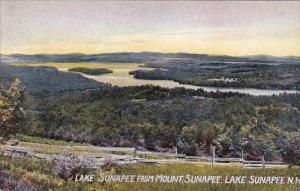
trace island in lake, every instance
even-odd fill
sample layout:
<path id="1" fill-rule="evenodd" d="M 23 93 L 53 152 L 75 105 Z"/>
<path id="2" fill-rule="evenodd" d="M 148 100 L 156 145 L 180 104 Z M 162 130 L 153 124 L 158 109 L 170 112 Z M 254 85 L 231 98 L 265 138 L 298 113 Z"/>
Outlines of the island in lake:
<path id="1" fill-rule="evenodd" d="M 104 74 L 113 73 L 113 70 L 112 70 L 105 68 L 93 68 L 79 67 L 75 67 L 73 68 L 69 68 L 68 71 L 74 72 L 78 72 L 83 73 L 89 75 L 99 75 Z"/>
<path id="2" fill-rule="evenodd" d="M 272 191 L 299 191 L 300 157 L 300 1 L 99 1 L 68 1 L 0 0 L 1 11 L 0 56 L 0 191 L 83 191 L 168 191 L 188 190 L 193 191 Z"/>

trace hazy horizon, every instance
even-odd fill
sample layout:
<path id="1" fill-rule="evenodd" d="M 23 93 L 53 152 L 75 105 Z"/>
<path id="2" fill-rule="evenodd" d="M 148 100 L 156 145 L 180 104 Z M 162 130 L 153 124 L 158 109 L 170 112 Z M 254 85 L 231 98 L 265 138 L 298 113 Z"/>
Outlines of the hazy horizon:
<path id="1" fill-rule="evenodd" d="M 31 54 L 22 53 L 14 52 L 16 53 L 3 54 L 1 53 L 0 55 L 10 56 L 11 55 L 19 55 L 17 54 L 24 55 L 28 55 L 32 56 L 37 55 L 68 55 L 77 54 L 88 55 L 113 54 L 132 53 L 136 54 L 149 53 L 168 54 L 195 54 L 200 55 L 217 56 L 221 56 L 240 57 L 245 57 L 258 56 L 262 56 L 281 57 L 299 57 L 300 59 L 300 56 L 294 55 L 279 56 L 267 54 L 258 54 L 244 55 L 234 56 L 236 55 L 218 54 L 213 54 L 201 53 L 183 52 L 166 52 L 150 51 L 146 51 L 128 52 L 125 51 L 121 52 L 114 52 L 96 53 L 89 53 L 75 52 L 57 53 L 42 53 L 44 52 L 39 53 L 35 53 Z"/>
<path id="2" fill-rule="evenodd" d="M 125 1 L 121 2 L 115 1 L 29 1 L 1 1 L 1 39 L 0 43 L 1 53 L 6 55 L 18 53 L 23 54 L 68 54 L 72 53 L 93 54 L 129 52 L 146 52 L 179 53 L 238 56 L 264 55 L 279 56 L 300 56 L 300 2 L 270 1 L 214 1 L 210 2 L 206 1 Z"/>

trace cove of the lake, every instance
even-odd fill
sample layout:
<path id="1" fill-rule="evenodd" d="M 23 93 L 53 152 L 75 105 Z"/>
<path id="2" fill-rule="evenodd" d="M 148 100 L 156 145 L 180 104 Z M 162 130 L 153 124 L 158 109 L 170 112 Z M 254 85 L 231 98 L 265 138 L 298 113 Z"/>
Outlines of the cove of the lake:
<path id="1" fill-rule="evenodd" d="M 234 88 L 212 87 L 198 86 L 185 84 L 181 84 L 177 82 L 170 80 L 153 80 L 137 79 L 132 76 L 134 75 L 129 75 L 129 71 L 140 70 L 150 70 L 154 68 L 143 68 L 136 66 L 135 67 L 113 68 L 109 68 L 113 70 L 113 73 L 104 74 L 95 76 L 83 74 L 82 75 L 90 79 L 95 80 L 99 82 L 108 83 L 114 86 L 124 87 L 127 86 L 136 86 L 145 85 L 149 84 L 167 88 L 171 88 L 182 87 L 190 89 L 197 89 L 201 88 L 209 92 L 214 92 L 218 91 L 223 92 L 235 92 L 253 95 L 258 96 L 268 96 L 277 95 L 285 93 L 300 93 L 296 90 L 278 90 L 266 89 L 244 88 Z M 60 71 L 68 71 L 68 68 L 59 68 Z"/>

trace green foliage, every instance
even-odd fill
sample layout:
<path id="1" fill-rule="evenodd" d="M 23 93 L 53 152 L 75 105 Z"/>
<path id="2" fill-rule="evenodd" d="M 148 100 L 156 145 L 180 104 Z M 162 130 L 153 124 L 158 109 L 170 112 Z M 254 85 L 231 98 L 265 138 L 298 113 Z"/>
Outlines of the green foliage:
<path id="1" fill-rule="evenodd" d="M 91 183 L 75 182 L 70 180 L 66 181 L 60 178 L 55 170 L 52 162 L 39 159 L 15 159 L 0 156 L 0 182 L 3 177 L 1 173 L 5 170 L 9 176 L 19 183 L 18 188 L 30 188 L 26 190 L 56 190 L 60 191 L 79 190 L 101 190 L 105 191 L 118 190 L 127 190 L 138 191 L 143 190 L 147 191 L 158 190 L 175 190 L 206 191 L 217 190 L 232 191 L 236 190 L 269 191 L 287 191 L 297 189 L 298 185 L 288 184 L 290 185 L 264 184 L 189 184 L 167 183 L 143 183 L 139 182 L 133 183 L 107 183 L 97 182 Z M 244 169 L 240 167 L 228 166 L 216 166 L 196 164 L 194 165 L 188 164 L 175 164 L 171 165 L 151 165 L 147 166 L 143 165 L 137 165 L 125 167 L 108 167 L 105 171 L 93 170 L 84 173 L 91 174 L 95 174 L 97 177 L 104 172 L 107 174 L 122 175 L 155 175 L 184 176 L 188 174 L 196 176 L 236 176 L 267 176 L 290 177 L 297 177 L 299 174 L 299 168 L 283 169 L 272 169 L 258 170 Z M 5 186 L 0 184 L 0 189 L 6 189 L 1 186 Z"/>
<path id="2" fill-rule="evenodd" d="M 74 68 L 69 68 L 68 71 L 79 72 L 90 75 L 98 75 L 102 74 L 113 73 L 113 70 L 112 70 L 105 68 L 90 68 L 80 67 L 76 67 Z"/>
<path id="3" fill-rule="evenodd" d="M 24 117 L 23 108 L 22 108 L 24 100 L 24 92 L 22 88 L 18 79 L 15 79 L 9 89 L 4 89 L 0 83 L 0 132 L 1 132 L 0 136 L 6 138 L 15 133 L 21 131 L 21 123 L 22 123 L 21 119 Z"/>
<path id="4" fill-rule="evenodd" d="M 77 190 L 79 191 L 84 190 L 85 184 L 83 183 L 77 183 L 70 181 L 67 182 L 60 178 L 55 170 L 52 162 L 44 160 L 28 158 L 20 159 L 0 156 L 0 185 L 0 189 L 6 190 L 8 188 L 4 187 L 9 185 L 12 190 L 16 189 L 33 190 L 57 190 L 61 191 L 72 190 Z M 1 184 L 2 179 L 6 177 L 1 174 L 3 171 L 9 172 L 9 177 L 7 177 L 7 180 L 3 179 L 6 184 Z"/>
<path id="5" fill-rule="evenodd" d="M 292 165 L 300 165 L 300 139 L 299 135 L 297 135 L 293 137 L 289 137 L 289 138 L 291 140 L 287 141 L 286 142 L 285 148 L 284 146 L 282 153 L 283 151 L 283 157 L 284 161 Z"/>
<path id="6" fill-rule="evenodd" d="M 69 146 L 73 146 L 75 144 L 72 142 L 68 142 L 60 140 L 55 140 L 51 139 L 43 138 L 36 136 L 30 136 L 22 134 L 15 134 L 17 135 L 11 137 L 14 139 L 16 139 L 23 142 L 37 143 L 51 145 Z"/>
<path id="7" fill-rule="evenodd" d="M 30 95 L 34 95 L 38 97 L 46 97 L 55 96 L 59 94 L 65 94 L 69 92 L 76 93 L 76 91 L 82 91 L 88 89 L 100 89 L 105 87 L 109 87 L 109 85 L 96 82 L 96 81 L 86 78 L 80 74 L 76 73 L 68 72 L 59 72 L 56 68 L 52 67 L 44 66 L 37 67 L 19 66 L 18 67 L 2 64 L 0 64 L 0 74 L 3 85 L 7 86 L 11 83 L 11 79 L 18 78 L 21 82 L 24 87 L 26 92 Z"/>
<path id="8" fill-rule="evenodd" d="M 156 63 L 146 64 L 146 66 L 158 68 L 155 70 L 137 70 L 130 73 L 136 78 L 143 79 L 154 79 L 173 80 L 181 83 L 201 86 L 220 87 L 258 88 L 261 89 L 300 89 L 299 83 L 300 65 L 296 64 L 282 64 L 254 62 L 242 63 L 207 62 L 201 63 L 181 63 L 183 62 L 175 63 L 171 61 L 168 63 Z"/>
<path id="9" fill-rule="evenodd" d="M 270 97 L 254 97 L 250 96 L 221 98 L 222 94 L 207 94 L 219 98 L 217 99 L 200 97 L 204 92 L 184 89 L 167 89 L 151 86 L 143 86 L 141 87 L 113 88 L 87 92 L 80 96 L 63 96 L 57 99 L 46 100 L 42 105 L 37 106 L 40 114 L 37 120 L 39 125 L 35 126 L 28 123 L 31 127 L 29 134 L 81 143 L 88 142 L 95 145 L 141 147 L 152 150 L 161 151 L 170 151 L 177 147 L 179 152 L 191 155 L 204 155 L 209 154 L 210 144 L 216 144 L 218 156 L 240 157 L 243 149 L 246 159 L 260 159 L 263 154 L 266 160 L 280 159 L 291 138 L 297 134 L 300 116 L 299 107 L 300 109 L 299 95 L 286 95 Z"/>

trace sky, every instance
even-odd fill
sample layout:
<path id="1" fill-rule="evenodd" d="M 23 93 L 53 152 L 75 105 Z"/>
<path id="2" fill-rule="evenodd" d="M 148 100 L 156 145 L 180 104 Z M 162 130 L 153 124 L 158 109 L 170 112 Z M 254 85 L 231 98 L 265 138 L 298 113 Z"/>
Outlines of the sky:
<path id="1" fill-rule="evenodd" d="M 265 54 L 277 56 L 300 56 L 300 1 L 210 1 L 122 1 L 110 1 L 56 0 L 40 1 L 0 0 L 1 27 L 0 32 L 0 44 L 1 54 L 22 53 L 26 54 L 53 53 L 84 53 L 88 54 L 116 52 L 140 52 L 144 51 L 163 52 L 180 52 L 235 56 Z"/>

